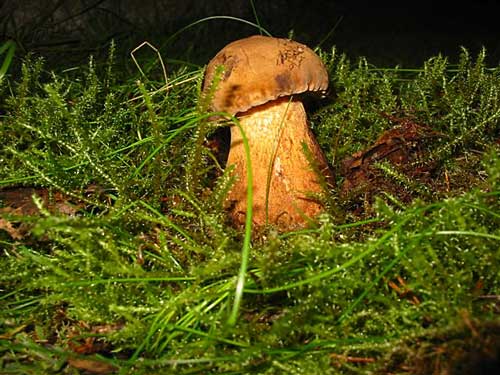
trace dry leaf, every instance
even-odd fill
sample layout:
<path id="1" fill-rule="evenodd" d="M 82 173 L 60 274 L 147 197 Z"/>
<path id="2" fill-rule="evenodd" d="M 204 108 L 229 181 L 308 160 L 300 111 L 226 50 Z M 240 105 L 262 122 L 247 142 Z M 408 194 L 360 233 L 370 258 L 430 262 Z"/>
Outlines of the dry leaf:
<path id="1" fill-rule="evenodd" d="M 12 239 L 17 240 L 21 240 L 23 237 L 22 233 L 17 229 L 14 227 L 12 223 L 7 220 L 3 218 L 0 218 L 0 230 L 4 230 L 10 235 Z"/>
<path id="2" fill-rule="evenodd" d="M 104 362 L 93 359 L 77 358 L 68 358 L 68 364 L 73 367 L 77 369 L 82 370 L 96 374 L 109 374 L 113 373 L 117 371 L 117 369 L 114 365 Z"/>

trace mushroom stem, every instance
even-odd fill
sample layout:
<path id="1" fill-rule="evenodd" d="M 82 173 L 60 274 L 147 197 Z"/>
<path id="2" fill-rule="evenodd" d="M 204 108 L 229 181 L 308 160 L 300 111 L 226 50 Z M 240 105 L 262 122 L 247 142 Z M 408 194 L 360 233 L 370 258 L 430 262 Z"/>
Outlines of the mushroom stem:
<path id="1" fill-rule="evenodd" d="M 306 114 L 302 103 L 289 97 L 284 97 L 253 108 L 247 112 L 241 113 L 238 117 L 242 128 L 248 138 L 253 176 L 253 221 L 255 226 L 262 226 L 269 223 L 286 230 L 304 226 L 323 209 L 322 205 L 314 196 L 323 193 L 320 179 L 304 152 L 303 144 L 310 150 L 313 161 L 327 180 L 331 177 L 327 163 L 312 133 L 308 128 Z M 234 125 L 231 129 L 231 147 L 228 158 L 228 165 L 235 165 L 235 173 L 237 180 L 228 195 L 228 202 L 231 208 L 233 220 L 240 225 L 245 222 L 247 181 L 245 155 L 241 133 Z"/>

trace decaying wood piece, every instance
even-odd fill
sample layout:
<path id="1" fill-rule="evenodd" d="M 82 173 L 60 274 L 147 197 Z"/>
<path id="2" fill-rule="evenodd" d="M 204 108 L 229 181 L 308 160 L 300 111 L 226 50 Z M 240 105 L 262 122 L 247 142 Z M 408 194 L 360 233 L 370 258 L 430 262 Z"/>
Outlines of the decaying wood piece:
<path id="1" fill-rule="evenodd" d="M 379 164 L 385 162 L 406 178 L 412 183 L 425 183 L 431 176 L 436 167 L 435 163 L 429 158 L 429 140 L 440 136 L 440 134 L 423 125 L 420 125 L 408 120 L 397 120 L 399 125 L 383 133 L 374 144 L 362 150 L 343 160 L 342 165 L 342 175 L 344 179 L 340 192 L 342 197 L 352 197 L 362 195 L 370 197 L 381 191 L 393 193 L 404 201 L 411 200 L 404 193 L 404 189 L 381 171 Z"/>

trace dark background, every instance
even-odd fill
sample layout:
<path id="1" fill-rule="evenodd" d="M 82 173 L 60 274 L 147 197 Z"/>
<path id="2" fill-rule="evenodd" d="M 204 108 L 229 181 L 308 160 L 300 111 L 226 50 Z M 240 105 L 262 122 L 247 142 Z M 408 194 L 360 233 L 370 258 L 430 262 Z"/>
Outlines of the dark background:
<path id="1" fill-rule="evenodd" d="M 115 39 L 124 57 L 141 42 L 147 40 L 161 49 L 162 55 L 199 64 L 203 64 L 228 42 L 259 32 L 255 28 L 234 20 L 220 19 L 202 22 L 170 38 L 175 33 L 190 24 L 205 17 L 220 15 L 238 17 L 256 23 L 256 18 L 250 0 L 15 0 L 0 0 L 0 31 L 3 39 L 14 39 L 19 45 L 17 57 L 29 51 L 45 56 L 49 62 L 61 65 L 70 65 L 87 58 L 89 54 L 106 54 L 111 39 Z M 470 1 L 465 3 L 436 1 L 384 1 L 336 0 L 330 1 L 308 0 L 254 0 L 255 9 L 261 25 L 275 36 L 290 37 L 314 47 L 321 43 L 322 49 L 329 50 L 334 46 L 353 60 L 364 55 L 372 65 L 385 66 L 419 67 L 429 57 L 441 53 L 449 57 L 450 61 L 455 62 L 460 52 L 460 45 L 465 47 L 474 55 L 484 46 L 487 50 L 489 65 L 500 65 L 500 2 L 491 0 Z"/>

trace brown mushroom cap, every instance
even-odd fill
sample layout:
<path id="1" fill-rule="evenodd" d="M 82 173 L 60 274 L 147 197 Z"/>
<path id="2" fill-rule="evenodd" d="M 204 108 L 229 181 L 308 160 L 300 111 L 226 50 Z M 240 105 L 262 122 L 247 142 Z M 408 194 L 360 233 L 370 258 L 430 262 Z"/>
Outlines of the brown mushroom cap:
<path id="1" fill-rule="evenodd" d="M 229 44 L 218 53 L 209 63 L 206 71 L 203 92 L 207 91 L 211 85 L 216 69 L 220 65 L 224 66 L 224 71 L 211 104 L 211 111 L 223 111 L 233 115 L 239 112 L 243 112 L 249 109 L 280 97 L 307 92 L 324 92 L 328 86 L 328 74 L 322 61 L 309 47 L 291 40 L 257 35 L 236 41 Z"/>

